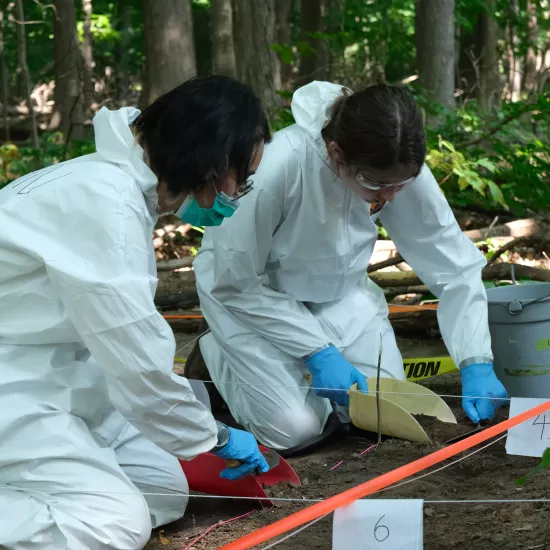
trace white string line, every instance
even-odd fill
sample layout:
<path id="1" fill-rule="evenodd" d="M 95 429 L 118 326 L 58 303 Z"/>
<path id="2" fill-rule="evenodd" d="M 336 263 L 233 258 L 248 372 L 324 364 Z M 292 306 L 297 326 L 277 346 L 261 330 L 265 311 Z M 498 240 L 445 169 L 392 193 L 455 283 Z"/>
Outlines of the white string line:
<path id="1" fill-rule="evenodd" d="M 328 388 L 314 387 L 310 385 L 304 386 L 295 386 L 264 384 L 253 384 L 245 382 L 226 382 L 218 381 L 218 384 L 223 384 L 237 386 L 262 387 L 279 388 L 289 389 L 324 390 L 348 392 L 350 390 L 342 389 Z M 382 391 L 378 392 L 374 391 L 369 391 L 369 395 L 376 395 L 376 393 L 384 394 L 424 396 L 438 397 L 455 398 L 469 397 L 475 399 L 483 399 L 492 400 L 511 401 L 511 398 L 503 398 L 484 396 L 469 396 L 459 395 L 433 394 L 398 392 L 394 392 Z M 201 337 L 211 331 L 208 329 L 195 338 L 177 350 L 176 349 L 175 355 L 197 342 Z M 206 380 L 194 379 L 187 379 L 190 380 L 199 381 L 205 384 L 215 384 L 215 382 Z M 407 306 L 411 307 L 415 306 Z"/>
<path id="2" fill-rule="evenodd" d="M 459 395 L 453 395 L 429 393 L 401 392 L 379 391 L 380 395 L 384 394 L 393 395 L 404 395 L 432 397 L 461 398 L 466 397 L 474 399 L 483 399 L 505 401 L 511 401 L 510 397 L 504 398 L 499 397 L 481 396 Z M 314 387 L 309 385 L 305 386 L 295 386 L 266 384 L 255 384 L 244 382 L 225 382 L 219 381 L 218 384 L 223 384 L 237 386 L 264 387 L 274 388 L 320 390 L 324 390 L 348 392 L 351 390 L 332 388 L 328 388 Z M 205 384 L 216 384 L 215 382 L 196 379 L 187 379 L 190 380 L 202 382 Z M 368 395 L 376 395 L 376 390 L 370 391 L 369 389 Z"/>
<path id="3" fill-rule="evenodd" d="M 294 498 L 272 497 L 230 496 L 221 495 L 189 494 L 175 491 L 171 493 L 129 492 L 111 492 L 71 490 L 56 490 L 48 495 L 51 496 L 60 493 L 68 493 L 108 495 L 159 496 L 173 497 L 179 494 L 181 494 L 189 498 L 197 498 L 227 500 L 240 500 L 261 501 L 284 502 L 309 503 L 319 503 L 328 499 L 309 499 L 305 498 L 301 499 Z M 426 504 L 434 505 L 469 504 L 506 504 L 529 503 L 550 503 L 550 499 L 477 499 L 475 500 L 422 500 Z M 41 491 L 0 484 L 0 488 L 30 493 L 45 494 Z M 356 500 L 375 500 L 377 499 L 362 498 Z M 393 486 L 377 492 L 393 488 Z M 404 498 L 398 500 L 409 500 Z"/>
<path id="4" fill-rule="evenodd" d="M 252 497 L 236 496 L 214 495 L 193 495 L 180 491 L 175 490 L 170 493 L 158 493 L 142 492 L 138 493 L 132 492 L 92 491 L 69 489 L 57 489 L 50 494 L 70 493 L 107 495 L 112 494 L 128 495 L 161 496 L 172 496 L 180 494 L 192 498 L 229 499 L 252 500 L 284 501 L 305 502 L 319 502 L 327 499 L 299 499 L 276 497 Z M 408 483 L 413 482 L 450 467 L 470 458 L 475 454 L 504 439 L 506 434 L 505 434 L 469 454 L 454 461 L 435 470 L 430 471 L 424 474 L 380 490 L 375 493 L 379 493 Z M 33 492 L 39 494 L 45 494 L 41 491 L 2 484 L 0 484 L 0 488 L 22 491 L 23 492 Z M 433 501 L 437 503 L 443 501 Z"/>
<path id="5" fill-rule="evenodd" d="M 306 524 L 293 531 L 277 541 L 263 547 L 262 550 L 266 550 L 274 547 L 304 530 L 328 516 L 328 513 Z"/>
<path id="6" fill-rule="evenodd" d="M 383 492 L 391 489 L 399 487 L 404 485 L 421 479 L 456 465 L 457 464 L 470 458 L 474 455 L 484 450 L 494 444 L 506 438 L 508 434 L 506 433 L 499 437 L 479 448 L 466 455 L 455 460 L 434 470 L 431 470 L 419 476 L 407 479 L 399 483 L 380 489 L 377 493 Z"/>
<path id="7" fill-rule="evenodd" d="M 208 329 L 204 331 L 204 332 L 200 334 L 195 338 L 180 348 L 176 350 L 174 355 L 177 356 L 178 352 L 179 353 L 190 346 L 194 344 L 203 336 L 207 334 L 210 330 L 211 329 Z"/>
<path id="8" fill-rule="evenodd" d="M 481 448 L 473 452 L 468 455 L 438 469 L 429 472 L 421 476 L 410 479 L 398 484 L 387 487 L 375 492 L 375 494 L 393 488 L 397 487 L 406 483 L 412 482 L 442 470 L 458 463 L 470 457 L 474 454 L 503 439 L 506 435 L 505 433 L 504 436 L 500 437 Z M 286 540 L 294 536 L 300 532 L 306 529 L 318 521 L 326 517 L 330 514 L 328 513 L 320 517 L 290 533 L 283 538 L 262 549 L 264 550 L 274 547 Z"/>

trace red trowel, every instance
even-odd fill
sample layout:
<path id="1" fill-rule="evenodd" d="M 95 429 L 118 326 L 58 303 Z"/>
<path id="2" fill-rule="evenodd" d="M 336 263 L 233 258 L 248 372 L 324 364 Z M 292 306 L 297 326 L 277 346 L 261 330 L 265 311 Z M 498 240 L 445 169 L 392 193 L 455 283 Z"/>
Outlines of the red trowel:
<path id="1" fill-rule="evenodd" d="M 212 495 L 261 498 L 261 503 L 271 505 L 275 504 L 268 497 L 264 489 L 265 486 L 270 486 L 280 483 L 287 483 L 294 486 L 301 485 L 300 479 L 290 464 L 274 451 L 266 447 L 259 445 L 260 450 L 271 468 L 261 475 L 247 475 L 238 480 L 232 481 L 220 477 L 221 470 L 233 465 L 228 463 L 223 459 L 211 453 L 204 453 L 189 461 L 180 460 L 181 467 L 186 475 L 190 490 Z"/>

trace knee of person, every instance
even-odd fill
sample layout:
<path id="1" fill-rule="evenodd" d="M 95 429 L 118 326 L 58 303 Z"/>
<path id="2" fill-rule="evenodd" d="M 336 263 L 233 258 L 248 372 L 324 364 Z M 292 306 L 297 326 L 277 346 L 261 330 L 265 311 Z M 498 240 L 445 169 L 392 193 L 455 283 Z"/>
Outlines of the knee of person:
<path id="1" fill-rule="evenodd" d="M 143 549 L 151 537 L 152 525 L 148 506 L 141 494 L 138 493 L 134 495 L 127 495 L 127 498 L 120 501 L 117 511 L 106 511 L 107 517 L 100 530 L 109 542 L 105 547 L 114 550 Z"/>
<path id="2" fill-rule="evenodd" d="M 175 476 L 174 477 L 169 489 L 158 488 L 158 493 L 166 493 L 161 496 L 154 496 L 148 497 L 148 501 L 153 528 L 176 521 L 183 517 L 189 500 L 189 487 L 184 474 L 180 469 L 181 475 Z"/>
<path id="3" fill-rule="evenodd" d="M 311 438 L 320 434 L 324 427 L 320 418 L 312 411 L 304 410 L 300 411 L 292 410 L 288 410 L 280 412 L 270 425 L 257 426 L 255 432 L 256 436 L 261 443 L 276 450 L 288 449 L 302 444 Z"/>

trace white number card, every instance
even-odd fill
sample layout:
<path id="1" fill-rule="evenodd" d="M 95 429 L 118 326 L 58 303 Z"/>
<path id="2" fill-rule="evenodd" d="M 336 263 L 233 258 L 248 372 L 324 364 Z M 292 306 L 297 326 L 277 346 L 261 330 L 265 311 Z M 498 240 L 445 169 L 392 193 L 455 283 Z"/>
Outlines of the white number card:
<path id="1" fill-rule="evenodd" d="M 423 500 L 411 499 L 398 500 L 394 499 L 369 499 L 359 500 L 350 505 L 337 509 L 334 514 L 333 525 L 333 550 L 423 550 Z"/>
<path id="2" fill-rule="evenodd" d="M 506 444 L 506 450 L 508 454 L 535 457 L 542 457 L 544 450 L 550 447 L 550 410 L 528 420 L 510 429 L 508 433 Z M 547 399 L 537 398 L 518 398 L 512 397 L 510 405 L 510 418 L 548 401 Z"/>

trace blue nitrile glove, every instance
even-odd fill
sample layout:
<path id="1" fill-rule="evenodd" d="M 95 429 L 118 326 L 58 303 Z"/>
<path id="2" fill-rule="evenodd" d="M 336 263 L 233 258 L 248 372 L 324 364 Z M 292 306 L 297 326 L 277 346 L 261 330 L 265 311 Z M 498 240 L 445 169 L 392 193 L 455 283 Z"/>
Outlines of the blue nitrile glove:
<path id="1" fill-rule="evenodd" d="M 232 480 L 238 479 L 257 470 L 262 473 L 269 471 L 269 466 L 259 449 L 256 441 L 253 435 L 245 431 L 229 428 L 229 440 L 225 446 L 218 450 L 212 451 L 215 455 L 225 459 L 232 459 L 237 460 L 242 463 L 240 466 L 227 468 L 220 473 L 220 477 Z"/>
<path id="2" fill-rule="evenodd" d="M 503 385 L 497 377 L 491 363 L 473 364 L 461 369 L 463 399 L 462 404 L 464 410 L 468 416 L 474 423 L 478 423 L 482 420 L 490 420 L 494 417 L 496 409 L 503 406 L 508 395 Z M 499 398 L 497 399 L 483 399 L 483 397 Z"/>
<path id="3" fill-rule="evenodd" d="M 349 406 L 349 396 L 347 393 L 353 384 L 357 383 L 359 390 L 368 394 L 368 387 L 365 375 L 348 362 L 334 345 L 331 345 L 305 360 L 305 362 L 312 375 L 312 387 L 317 395 L 327 398 L 341 406 Z"/>

